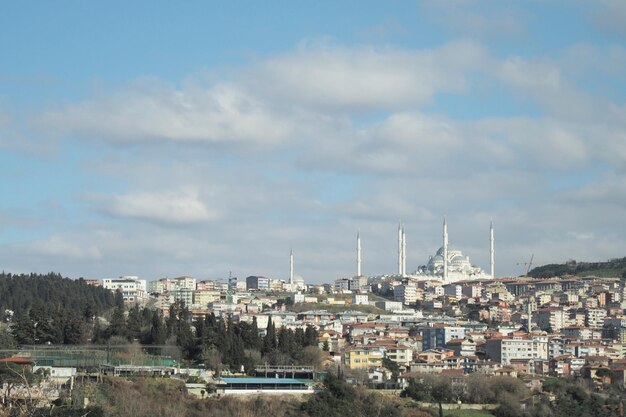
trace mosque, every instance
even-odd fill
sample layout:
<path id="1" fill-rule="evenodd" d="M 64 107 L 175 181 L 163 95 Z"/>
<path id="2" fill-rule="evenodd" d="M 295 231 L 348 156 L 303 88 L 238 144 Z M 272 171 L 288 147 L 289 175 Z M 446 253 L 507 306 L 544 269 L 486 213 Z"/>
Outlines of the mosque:
<path id="1" fill-rule="evenodd" d="M 406 266 L 406 236 L 404 228 L 401 223 L 398 227 L 398 271 L 395 277 L 402 278 L 410 278 L 420 280 L 437 280 L 441 281 L 445 284 L 462 280 L 485 279 L 490 279 L 495 277 L 494 266 L 494 231 L 492 222 L 490 225 L 489 251 L 490 257 L 490 269 L 489 273 L 485 272 L 482 268 L 474 265 L 470 262 L 469 256 L 464 256 L 461 251 L 450 246 L 448 242 L 448 233 L 446 220 L 444 218 L 442 235 L 443 245 L 437 251 L 434 256 L 430 256 L 426 264 L 418 267 L 413 273 L 407 273 Z M 357 276 L 361 276 L 361 251 L 360 238 L 357 234 Z"/>
<path id="2" fill-rule="evenodd" d="M 464 256 L 460 250 L 449 246 L 447 224 L 444 218 L 443 227 L 443 245 L 438 250 L 434 256 L 430 256 L 427 264 L 419 267 L 411 276 L 420 279 L 437 279 L 447 283 L 464 280 L 481 279 L 488 279 L 494 277 L 494 241 L 493 224 L 490 224 L 490 273 L 486 273 L 482 268 L 471 264 L 469 256 Z M 405 252 L 404 237 L 399 245 L 401 251 Z M 400 256 L 404 260 L 406 256 L 404 253 Z M 404 231 L 402 231 L 402 235 L 404 236 Z M 402 267 L 404 271 L 405 266 Z"/>
<path id="3" fill-rule="evenodd" d="M 456 281 L 472 279 L 480 279 L 491 278 L 492 276 L 479 267 L 471 264 L 468 256 L 464 256 L 462 252 L 452 247 L 448 247 L 447 259 L 448 257 L 447 274 L 447 279 L 443 279 L 444 276 L 444 249 L 442 246 L 434 256 L 429 256 L 428 264 L 420 266 L 414 273 L 413 276 L 421 277 L 442 279 L 447 283 Z"/>

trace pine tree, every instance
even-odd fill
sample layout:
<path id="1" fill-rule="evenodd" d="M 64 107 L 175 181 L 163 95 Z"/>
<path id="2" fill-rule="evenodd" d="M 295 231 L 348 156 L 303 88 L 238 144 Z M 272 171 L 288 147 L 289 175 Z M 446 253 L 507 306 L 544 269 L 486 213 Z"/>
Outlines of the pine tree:
<path id="1" fill-rule="evenodd" d="M 118 336 L 125 337 L 127 333 L 126 324 L 124 314 L 124 309 L 123 305 L 118 305 L 114 310 L 108 332 L 110 336 Z"/>
<path id="2" fill-rule="evenodd" d="M 167 330 L 163 322 L 161 315 L 157 313 L 152 315 L 151 332 L 150 330 L 151 343 L 154 345 L 164 345 L 166 341 L 167 337 Z"/>
<path id="3" fill-rule="evenodd" d="M 275 327 L 272 321 L 270 316 L 268 320 L 268 326 L 267 324 L 266 334 L 263 340 L 263 345 L 262 352 L 264 355 L 272 353 L 277 347 L 276 334 Z"/>
<path id="4" fill-rule="evenodd" d="M 15 340 L 19 345 L 30 344 L 34 344 L 35 338 L 35 328 L 34 324 L 29 317 L 23 314 L 19 314 L 15 317 L 14 322 L 11 326 L 12 334 Z"/>
<path id="5" fill-rule="evenodd" d="M 314 326 L 307 326 L 307 327 L 305 331 L 305 335 L 304 346 L 317 346 L 317 343 L 318 333 Z"/>
<path id="6" fill-rule="evenodd" d="M 142 320 L 141 313 L 137 304 L 135 304 L 130 310 L 128 315 L 127 324 L 127 335 L 130 340 L 139 339 L 141 335 Z"/>

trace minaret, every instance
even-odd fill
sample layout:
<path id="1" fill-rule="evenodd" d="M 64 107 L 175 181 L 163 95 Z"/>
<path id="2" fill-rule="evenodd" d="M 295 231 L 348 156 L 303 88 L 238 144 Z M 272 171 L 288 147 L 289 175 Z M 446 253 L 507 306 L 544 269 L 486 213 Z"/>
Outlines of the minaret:
<path id="1" fill-rule="evenodd" d="M 402 277 L 406 276 L 406 234 L 404 228 L 402 230 Z"/>
<path id="2" fill-rule="evenodd" d="M 361 249 L 360 232 L 357 232 L 357 244 L 356 251 L 357 249 L 356 258 L 356 263 L 357 269 L 356 276 L 359 277 L 361 276 L 361 261 L 362 263 L 361 255 Z"/>
<path id="3" fill-rule="evenodd" d="M 292 291 L 293 290 L 294 280 L 294 263 L 293 250 L 291 250 L 290 253 L 290 274 L 289 283 L 291 287 Z"/>
<path id="4" fill-rule="evenodd" d="M 398 225 L 398 275 L 402 276 L 402 248 L 403 230 L 400 222 Z"/>
<path id="5" fill-rule="evenodd" d="M 494 235 L 493 222 L 490 222 L 490 274 L 492 279 L 496 278 L 495 277 L 494 266 L 495 266 L 494 249 Z"/>
<path id="6" fill-rule="evenodd" d="M 447 283 L 448 275 L 448 240 L 447 223 L 445 218 L 444 217 L 443 228 L 443 264 L 443 279 L 444 283 Z"/>

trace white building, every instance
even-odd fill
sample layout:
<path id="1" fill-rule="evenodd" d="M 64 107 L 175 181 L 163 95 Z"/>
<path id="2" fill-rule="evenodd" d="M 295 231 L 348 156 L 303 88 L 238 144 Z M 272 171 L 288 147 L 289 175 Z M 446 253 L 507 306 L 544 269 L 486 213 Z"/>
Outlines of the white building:
<path id="1" fill-rule="evenodd" d="M 607 310 L 600 308 L 590 308 L 585 310 L 585 321 L 587 327 L 597 329 L 602 327 L 604 323 L 604 319 L 605 319 L 607 315 Z"/>
<path id="2" fill-rule="evenodd" d="M 149 281 L 147 284 L 147 292 L 151 294 L 161 294 L 165 292 L 170 291 L 173 286 L 173 284 L 171 280 L 167 278 L 163 278 L 153 281 Z"/>
<path id="3" fill-rule="evenodd" d="M 353 294 L 352 297 L 352 304 L 357 305 L 368 305 L 369 303 L 369 298 L 367 294 Z"/>
<path id="4" fill-rule="evenodd" d="M 510 365 L 511 360 L 529 359 L 527 360 L 538 359 L 548 360 L 548 338 L 545 336 L 536 336 L 530 337 L 526 335 L 524 336 L 500 337 L 494 337 L 486 341 L 486 354 L 489 359 L 500 362 L 503 365 Z"/>
<path id="5" fill-rule="evenodd" d="M 196 284 L 197 280 L 195 278 L 188 276 L 182 276 L 173 279 L 174 285 L 176 290 L 178 290 L 184 288 L 192 290 L 196 290 Z"/>
<path id="6" fill-rule="evenodd" d="M 561 308 L 553 307 L 549 307 L 545 308 L 542 308 L 533 313 L 533 315 L 538 327 L 543 330 L 550 330 L 554 333 L 559 332 L 562 328 L 570 325 L 569 314 Z"/>
<path id="7" fill-rule="evenodd" d="M 112 291 L 115 292 L 119 290 L 122 294 L 125 303 L 133 304 L 136 303 L 142 303 L 146 300 L 147 292 L 147 285 L 146 280 L 142 280 L 135 276 L 123 276 L 119 278 L 107 278 L 103 279 L 103 287 Z"/>
<path id="8" fill-rule="evenodd" d="M 173 292 L 175 301 L 179 301 L 183 303 L 186 307 L 191 307 L 194 301 L 194 290 L 189 288 L 183 287 L 177 289 Z"/>
<path id="9" fill-rule="evenodd" d="M 417 300 L 417 286 L 413 283 L 407 282 L 400 285 L 394 286 L 394 300 L 399 301 L 406 305 L 415 304 Z"/>

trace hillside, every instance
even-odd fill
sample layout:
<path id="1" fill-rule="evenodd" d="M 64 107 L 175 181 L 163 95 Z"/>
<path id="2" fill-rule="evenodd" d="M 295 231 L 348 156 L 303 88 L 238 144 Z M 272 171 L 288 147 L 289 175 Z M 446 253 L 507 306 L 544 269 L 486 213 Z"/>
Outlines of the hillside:
<path id="1" fill-rule="evenodd" d="M 613 259 L 603 262 L 579 262 L 571 260 L 563 264 L 549 264 L 533 268 L 528 275 L 537 278 L 543 278 L 569 276 L 594 276 L 606 278 L 626 278 L 626 257 Z"/>
<path id="2" fill-rule="evenodd" d="M 27 314 L 34 308 L 50 311 L 57 311 L 64 310 L 81 316 L 86 313 L 93 315 L 111 308 L 115 305 L 115 295 L 110 291 L 103 288 L 87 285 L 83 279 L 75 280 L 64 278 L 59 273 L 37 274 L 12 274 L 2 272 L 0 276 L 0 316 L 4 315 L 7 309 L 13 311 L 16 315 Z"/>

